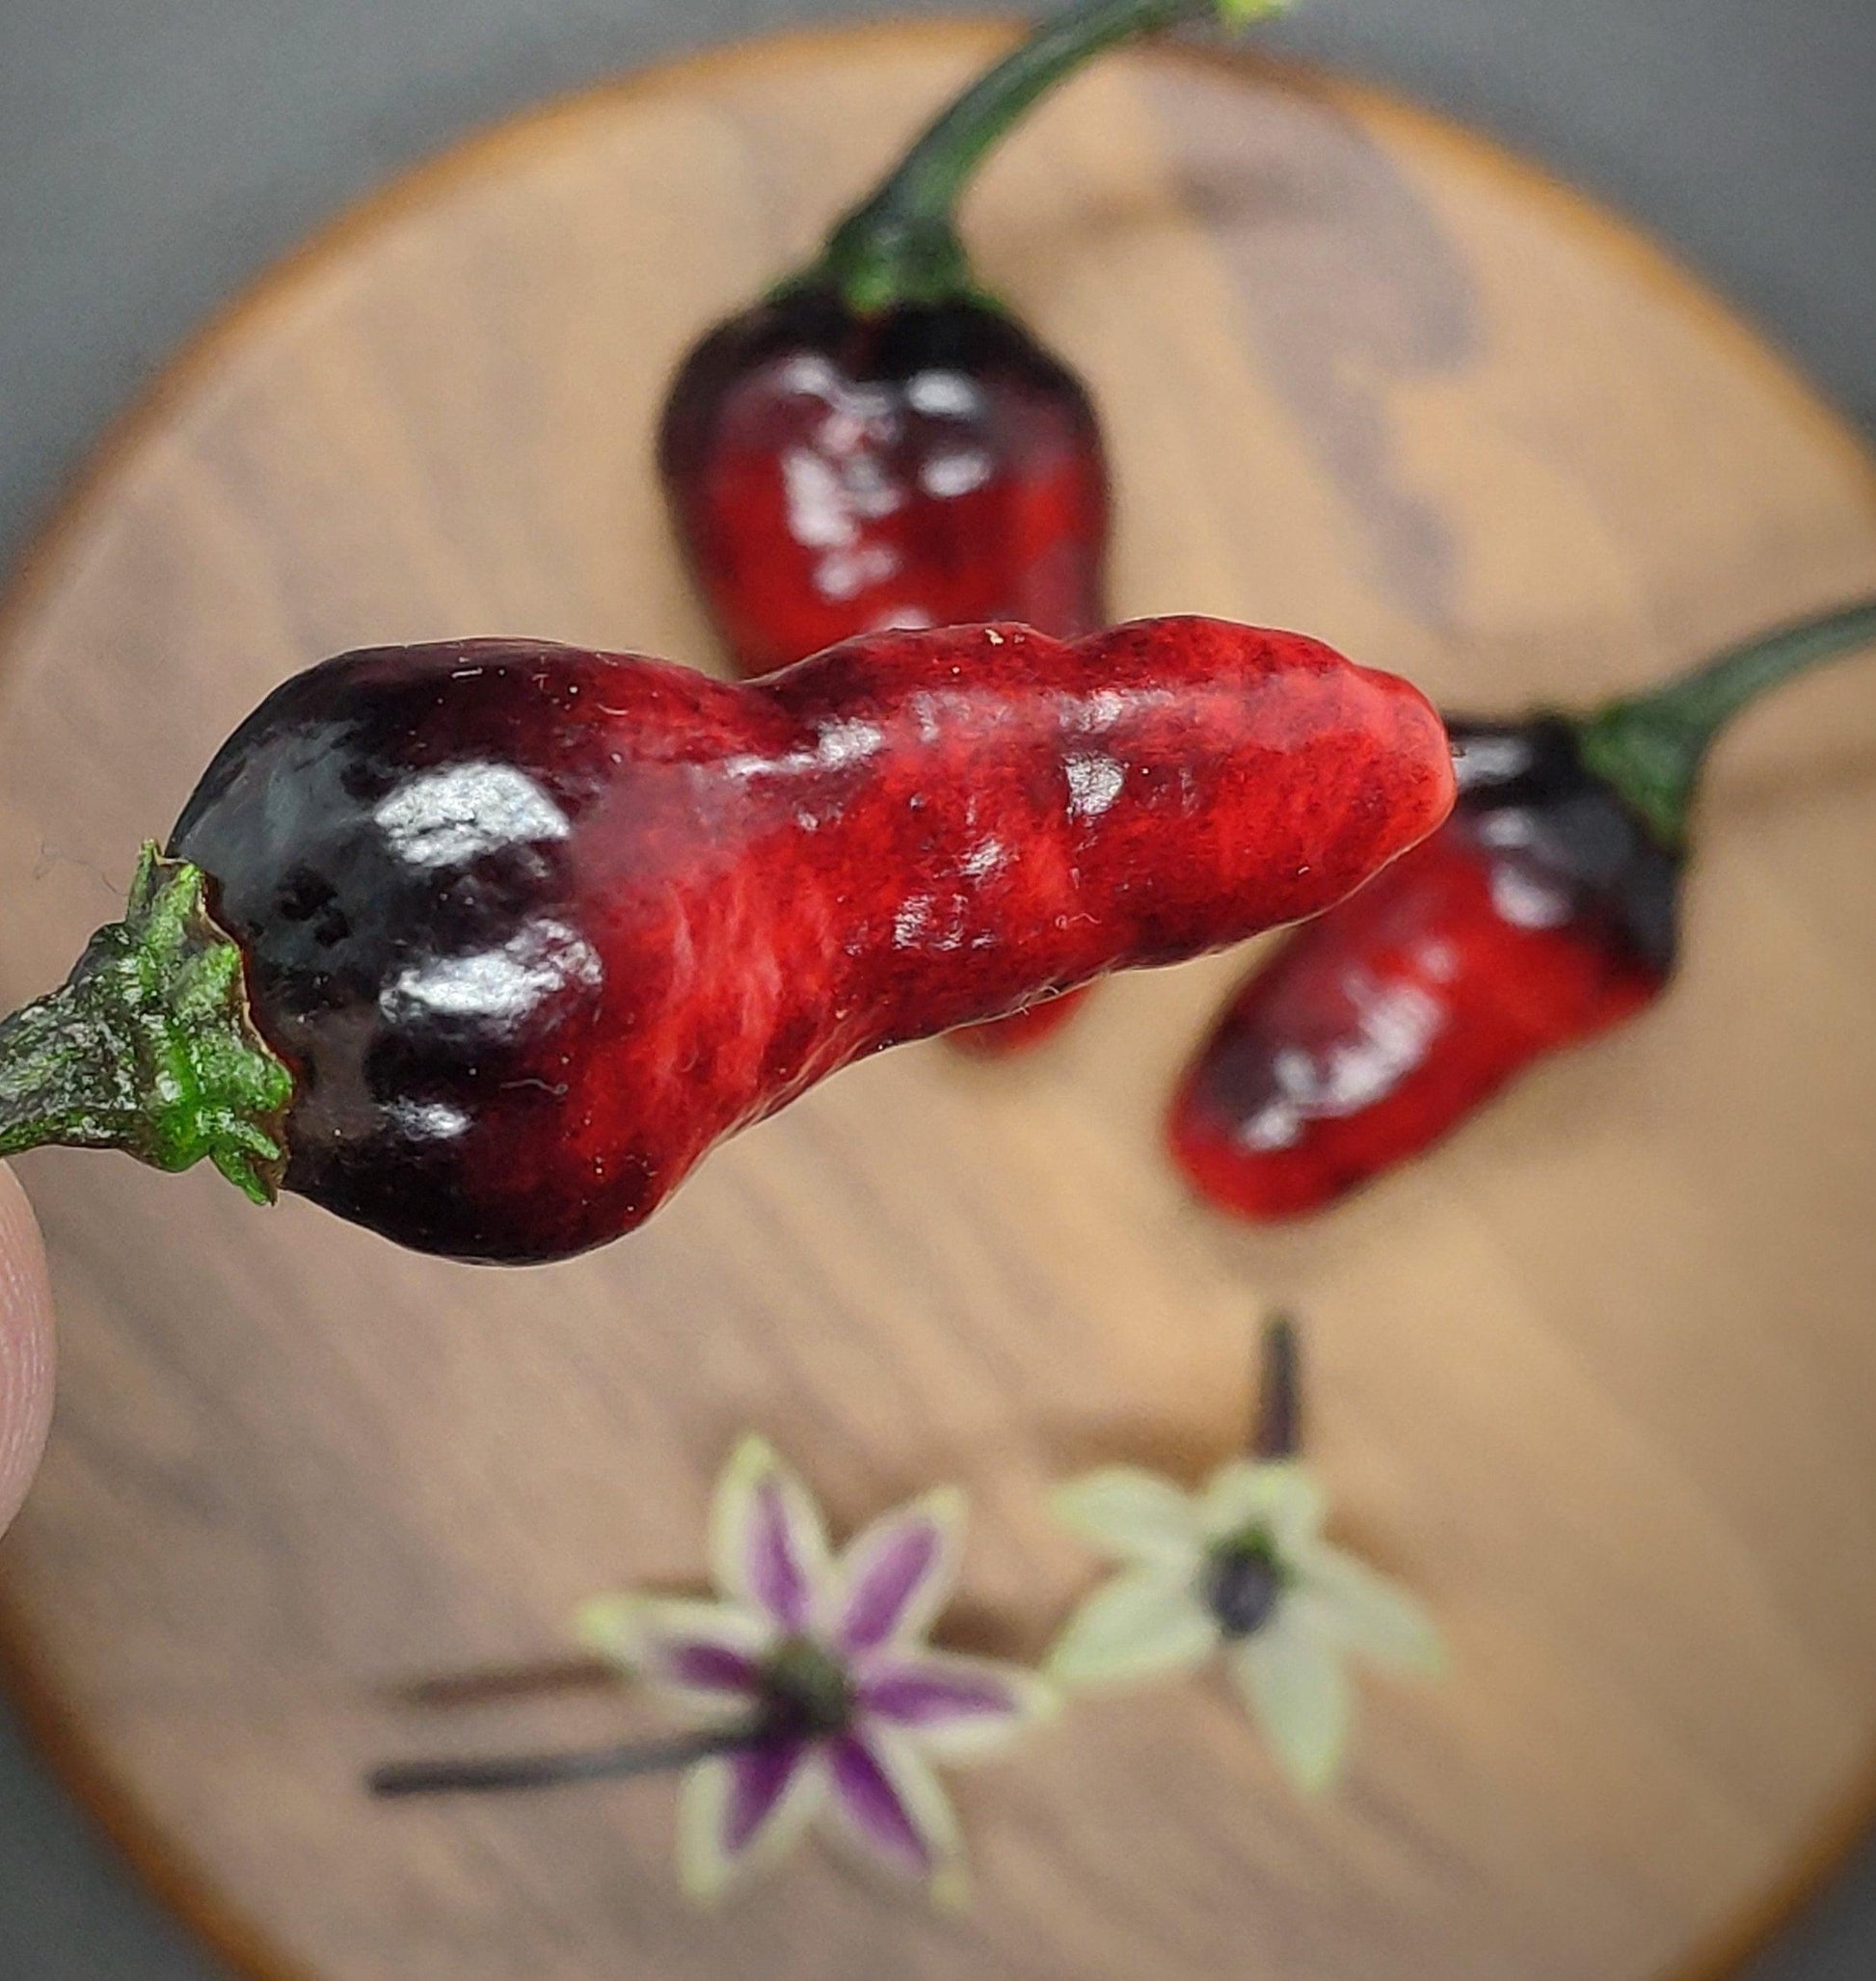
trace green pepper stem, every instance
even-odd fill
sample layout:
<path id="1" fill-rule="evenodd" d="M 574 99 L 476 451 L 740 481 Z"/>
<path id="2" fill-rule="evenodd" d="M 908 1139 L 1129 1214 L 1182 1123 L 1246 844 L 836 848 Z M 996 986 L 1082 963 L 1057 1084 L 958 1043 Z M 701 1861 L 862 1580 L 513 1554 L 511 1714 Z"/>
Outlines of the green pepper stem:
<path id="1" fill-rule="evenodd" d="M 1098 54 L 1126 40 L 1182 23 L 1212 18 L 1235 25 L 1279 10 L 1288 0 L 1075 0 L 970 85 L 919 137 L 874 192 L 838 223 L 818 262 L 790 285 L 832 284 L 853 309 L 869 315 L 905 305 L 929 305 L 978 293 L 956 230 L 954 206 L 982 159 L 1041 96 Z"/>
<path id="2" fill-rule="evenodd" d="M 1846 656 L 1876 640 L 1876 599 L 1864 599 L 1827 613 L 1796 622 L 1734 647 L 1659 687 L 1609 703 L 1575 721 L 1578 745 L 1585 764 L 1638 813 L 1664 845 L 1676 850 L 1685 845 L 1689 816 L 1707 751 L 1732 717 L 1771 689 L 1817 666 Z"/>
<path id="3" fill-rule="evenodd" d="M 660 1740 L 581 1751 L 517 1755 L 485 1760 L 421 1760 L 389 1764 L 374 1770 L 366 1780 L 370 1794 L 385 1799 L 435 1794 L 525 1790 L 598 1780 L 618 1779 L 676 1771 L 710 1757 L 760 1746 L 774 1735 L 768 1721 L 761 1716 L 713 1729 L 703 1729 Z"/>
<path id="4" fill-rule="evenodd" d="M 281 1126 L 293 1092 L 292 1076 L 253 1028 L 240 949 L 208 914 L 204 872 L 145 845 L 123 919 L 96 931 L 64 985 L 0 1021 L 0 1157 L 46 1144 L 121 1149 L 164 1170 L 184 1169 L 204 1157 L 256 1202 L 273 1200 L 286 1161 Z"/>

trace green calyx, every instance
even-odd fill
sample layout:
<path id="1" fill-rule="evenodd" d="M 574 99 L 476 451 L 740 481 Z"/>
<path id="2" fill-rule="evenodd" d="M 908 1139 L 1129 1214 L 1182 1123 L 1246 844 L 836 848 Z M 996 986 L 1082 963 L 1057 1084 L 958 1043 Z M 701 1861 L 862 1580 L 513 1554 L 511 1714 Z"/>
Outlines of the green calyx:
<path id="1" fill-rule="evenodd" d="M 1707 752 L 1731 718 L 1769 690 L 1806 672 L 1876 642 L 1876 599 L 1868 599 L 1786 626 L 1733 648 L 1658 688 L 1615 701 L 1572 721 L 1582 763 L 1640 816 L 1660 844 L 1676 853 L 1686 845 L 1690 815 Z"/>
<path id="2" fill-rule="evenodd" d="M 767 1724 L 784 1733 L 799 1737 L 828 1736 L 843 1731 L 851 1723 L 855 1700 L 847 1671 L 820 1646 L 806 1638 L 792 1636 L 777 1646 L 764 1666 L 762 1684 Z"/>
<path id="3" fill-rule="evenodd" d="M 45 1144 L 121 1149 L 163 1170 L 182 1170 L 204 1158 L 255 1202 L 273 1201 L 287 1161 L 282 1121 L 295 1093 L 292 1074 L 256 1032 L 250 1010 L 241 950 L 208 913 L 204 871 L 145 844 L 122 919 L 96 931 L 64 985 L 0 1021 L 0 1157 Z"/>
<path id="4" fill-rule="evenodd" d="M 896 308 L 987 300 L 976 282 L 956 228 L 955 207 L 972 175 L 990 150 L 1043 95 L 1104 50 L 1145 34 L 1184 23 L 1213 21 L 1234 28 L 1281 11 L 1288 0 L 1074 0 L 970 85 L 920 136 L 875 191 L 838 224 L 817 262 L 782 286 L 833 288 L 856 313 L 871 316 Z"/>
<path id="5" fill-rule="evenodd" d="M 978 286 L 961 241 L 949 217 L 934 221 L 872 214 L 862 207 L 836 227 L 817 263 L 782 286 L 832 288 L 854 314 L 872 317 L 898 308 L 930 307 L 961 300 L 994 304 Z"/>

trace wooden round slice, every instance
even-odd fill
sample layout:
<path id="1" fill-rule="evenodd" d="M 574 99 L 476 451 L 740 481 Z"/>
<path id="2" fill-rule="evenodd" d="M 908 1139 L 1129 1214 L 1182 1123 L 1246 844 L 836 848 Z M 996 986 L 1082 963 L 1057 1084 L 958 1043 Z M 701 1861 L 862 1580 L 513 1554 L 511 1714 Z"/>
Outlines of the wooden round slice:
<path id="1" fill-rule="evenodd" d="M 209 1172 L 165 1179 L 120 1159 L 47 1153 L 23 1165 L 49 1234 L 65 1331 L 59 1429 L 37 1496 L 4 1551 L 4 1636 L 47 1737 L 142 1861 L 255 1973 L 313 1981 L 871 1980 L 1622 1981 L 1713 1969 L 1818 1863 L 1868 1798 L 1876 1728 L 1876 660 L 1806 682 L 1740 724 L 1705 794 L 1681 981 L 1644 1022 L 1539 1072 L 1444 1148 L 1330 1218 L 1257 1235 L 1191 1202 L 1160 1151 L 1168 1083 L 1244 958 L 1119 981 L 1033 1059 L 983 1066 L 936 1044 L 887 1055 L 720 1152 L 642 1235 L 554 1270 L 475 1271 L 405 1255 L 296 1201 L 259 1213 Z M 1747 330 L 1631 232 L 1470 138 L 1359 90 L 1262 66 L 1159 50 L 1108 61 L 1052 100 L 987 171 L 966 216 L 982 273 L 1093 386 L 1116 464 L 1120 611 L 1198 610 L 1307 629 L 1471 711 L 1598 696 L 1876 582 L 1876 479 L 1852 440 Z M 712 642 L 674 554 L 650 465 L 660 392 L 685 344 L 789 267 L 1004 32 L 949 25 L 791 38 L 653 70 L 483 139 L 353 216 L 199 342 L 108 452 L 33 562 L 0 631 L 0 991 L 13 1003 L 59 977 L 235 720 L 289 671 L 360 643 L 511 631 L 711 661 Z M 708 1487 L 739 1432 L 765 1431 L 847 1526 L 940 1479 L 969 1487 L 974 1524 L 951 1641 L 1037 1658 L 1094 1569 L 1045 1513 L 1049 1483 L 1096 1459 L 1140 1459 L 1194 1479 L 1243 1441 L 1259 1318 L 1279 1301 L 1304 1317 L 1312 1442 L 1344 1539 L 1424 1594 L 1451 1640 L 1443 1685 L 1367 1679 L 1346 1782 L 1313 1804 L 1290 1792 L 1219 1674 L 1085 1704 L 999 1765 L 955 1778 L 978 1895 L 964 1915 L 938 1915 L 814 1849 L 713 1916 L 678 1896 L 668 1780 L 389 1807 L 361 1792 L 374 1761 L 620 1737 L 649 1722 L 629 1693 L 571 1684 L 426 1709 L 413 1680 L 564 1658 L 570 1612 L 595 1591 L 700 1582 Z"/>

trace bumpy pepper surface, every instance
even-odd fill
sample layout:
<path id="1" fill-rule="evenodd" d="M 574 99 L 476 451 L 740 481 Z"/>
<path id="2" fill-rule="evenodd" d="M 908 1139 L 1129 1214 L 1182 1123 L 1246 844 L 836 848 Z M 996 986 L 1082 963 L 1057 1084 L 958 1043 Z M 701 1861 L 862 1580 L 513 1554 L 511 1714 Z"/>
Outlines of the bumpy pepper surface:
<path id="1" fill-rule="evenodd" d="M 1661 995 L 1675 967 L 1687 819 L 1707 748 L 1730 717 L 1772 684 L 1876 639 L 1876 604 L 1865 602 L 1748 643 L 1668 686 L 1582 717 L 1542 716 L 1521 724 L 1452 724 L 1459 759 L 1460 800 L 1448 824 L 1347 902 L 1298 932 L 1237 993 L 1177 1089 L 1167 1126 L 1173 1155 L 1199 1191 L 1222 1207 L 1253 1219 L 1276 1219 L 1319 1209 L 1440 1139 L 1535 1060 L 1631 1018 Z"/>
<path id="2" fill-rule="evenodd" d="M 878 189 L 836 228 L 821 256 L 762 303 L 709 331 L 680 365 L 661 420 L 657 465 L 678 536 L 699 589 L 742 673 L 758 676 L 865 631 L 1016 620 L 1066 639 L 1105 625 L 1104 576 L 1109 526 L 1109 473 L 1095 412 L 1081 380 L 976 283 L 954 226 L 956 201 L 984 155 L 1038 98 L 1106 47 L 1184 19 L 1243 18 L 1270 9 L 1254 0 L 1080 0 L 988 70 L 923 134 Z M 983 1051 L 1007 1050 L 1039 1039 L 1069 1016 L 1074 999 L 1035 1005 L 1022 1020 L 956 1036 Z"/>
<path id="3" fill-rule="evenodd" d="M 867 1053 L 1012 1010 L 1112 968 L 1171 962 L 1323 909 L 1440 823 L 1453 799 L 1451 757 L 1439 719 L 1416 691 L 1305 638 L 1192 618 L 1139 622 L 1072 645 L 1011 625 L 857 639 L 759 683 L 731 684 L 648 659 L 515 641 L 370 650 L 327 662 L 279 688 L 224 746 L 188 803 L 163 864 L 141 876 L 135 916 L 99 933 L 66 987 L 0 1025 L 0 1153 L 47 1139 L 118 1145 L 170 1167 L 206 1154 L 254 1191 L 275 1182 L 277 1141 L 286 1186 L 409 1245 L 474 1260 L 535 1261 L 575 1253 L 638 1225 L 716 1141 Z M 290 1082 L 277 1092 L 244 1061 L 240 1084 L 189 1050 L 219 997 Z M 152 1126 L 138 1081 L 176 1115 Z"/>

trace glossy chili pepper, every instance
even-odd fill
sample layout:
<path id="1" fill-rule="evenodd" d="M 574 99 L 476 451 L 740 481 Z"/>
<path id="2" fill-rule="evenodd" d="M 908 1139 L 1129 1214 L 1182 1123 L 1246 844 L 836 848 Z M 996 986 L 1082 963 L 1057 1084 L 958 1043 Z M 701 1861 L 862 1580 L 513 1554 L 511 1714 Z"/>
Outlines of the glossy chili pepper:
<path id="1" fill-rule="evenodd" d="M 1769 686 L 1876 640 L 1876 602 L 1864 602 L 1746 643 L 1668 685 L 1580 716 L 1544 714 L 1521 723 L 1453 723 L 1461 795 L 1448 824 L 1356 895 L 1293 936 L 1243 984 L 1177 1089 L 1167 1127 L 1173 1155 L 1199 1191 L 1219 1205 L 1256 1220 L 1287 1218 L 1321 1208 L 1441 1138 L 1533 1061 L 1621 1023 L 1657 999 L 1675 972 L 1688 819 L 1708 748 L 1729 719 Z"/>
<path id="2" fill-rule="evenodd" d="M 658 465 L 678 535 L 697 583 L 741 672 L 761 675 L 852 635 L 873 630 L 1017 620 L 1059 637 L 1079 637 L 1106 623 L 1103 585 L 1109 517 L 1108 470 L 1094 410 L 1080 379 L 976 283 L 954 226 L 957 201 L 983 155 L 1044 93 L 1114 42 L 1181 21 L 1261 13 L 1257 0 L 1085 0 L 1058 16 L 978 80 L 929 127 L 880 187 L 835 228 L 820 257 L 758 305 L 710 330 L 681 364 L 658 434 Z M 960 1037 L 993 1052 L 1037 1039 L 1067 1017 L 1073 1001 L 1053 1000 L 1012 1025 Z"/>
<path id="3" fill-rule="evenodd" d="M 470 1259 L 523 1261 L 564 1257 L 635 1227 L 715 1142 L 873 1050 L 1003 1013 L 1112 968 L 1170 962 L 1325 907 L 1436 825 L 1452 804 L 1451 757 L 1438 718 L 1416 691 L 1302 638 L 1193 618 L 1141 621 L 1071 645 L 1015 627 L 890 633 L 849 642 L 775 676 L 737 685 L 643 658 L 506 640 L 369 650 L 324 663 L 280 687 L 223 747 L 186 806 L 165 860 L 147 855 L 126 919 L 98 932 L 65 987 L 0 1023 L 0 1155 L 47 1141 L 121 1147 L 166 1168 L 207 1157 L 255 1196 L 285 1186 L 411 1246 Z"/>

